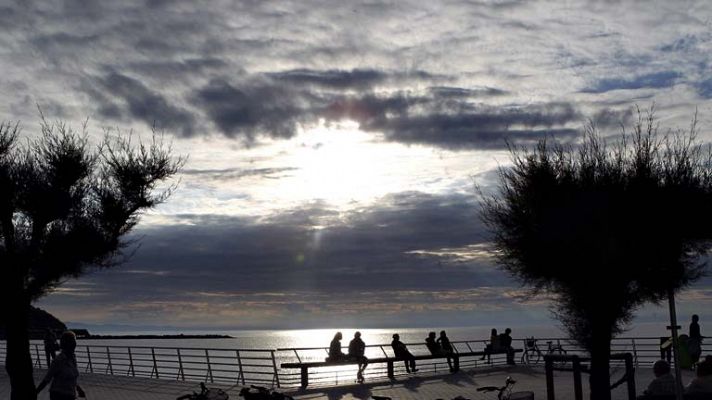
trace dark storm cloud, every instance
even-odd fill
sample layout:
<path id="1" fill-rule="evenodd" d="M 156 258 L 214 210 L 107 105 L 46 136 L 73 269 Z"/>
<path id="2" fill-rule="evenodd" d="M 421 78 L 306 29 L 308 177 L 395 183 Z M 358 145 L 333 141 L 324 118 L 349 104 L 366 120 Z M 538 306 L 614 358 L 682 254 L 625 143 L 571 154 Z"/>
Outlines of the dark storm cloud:
<path id="1" fill-rule="evenodd" d="M 316 91 L 304 86 L 316 84 L 333 88 L 363 88 L 392 75 L 381 72 L 345 72 L 300 70 L 277 74 L 267 74 L 242 83 L 231 83 L 227 80 L 214 80 L 193 94 L 193 100 L 225 135 L 253 140 L 260 135 L 282 138 L 293 137 L 299 124 L 314 124 L 321 118 L 329 121 L 352 120 L 358 122 L 362 130 L 384 134 L 386 140 L 412 144 L 424 144 L 451 149 L 504 148 L 507 140 L 514 142 L 534 142 L 544 135 L 571 136 L 578 132 L 567 125 L 582 120 L 582 115 L 573 105 L 565 103 L 548 103 L 536 105 L 513 105 L 496 107 L 476 104 L 475 100 L 507 94 L 503 90 L 495 88 L 468 88 L 435 86 L 422 91 L 402 90 L 383 93 L 366 91 L 360 94 Z"/>
<path id="2" fill-rule="evenodd" d="M 483 228 L 477 216 L 476 200 L 470 195 L 435 196 L 416 192 L 408 192 L 384 197 L 377 207 L 340 214 L 319 203 L 288 211 L 266 218 L 184 215 L 180 224 L 149 228 L 137 233 L 141 238 L 141 246 L 127 265 L 102 274 L 107 276 L 101 286 L 118 287 L 124 296 L 138 296 L 142 293 L 183 292 L 198 290 L 194 282 L 200 282 L 200 290 L 233 292 L 310 291 L 333 294 L 351 291 L 408 290 L 452 290 L 471 287 L 499 285 L 509 281 L 489 266 L 478 262 L 465 263 L 452 261 L 446 256 L 428 256 L 428 252 L 485 242 Z M 158 281 L 146 282 L 146 273 L 166 271 Z M 121 271 L 145 271 L 144 275 Z"/>
<path id="3" fill-rule="evenodd" d="M 614 90 L 629 90 L 649 88 L 655 89 L 671 87 L 676 83 L 678 79 L 682 77 L 682 74 L 676 71 L 662 71 L 660 72 L 652 73 L 640 75 L 629 79 L 620 78 L 608 79 L 604 79 L 600 80 L 590 87 L 583 89 L 583 92 L 590 93 L 602 93 Z"/>
<path id="4" fill-rule="evenodd" d="M 141 120 L 150 125 L 155 125 L 161 129 L 168 129 L 174 132 L 179 132 L 184 136 L 193 135 L 196 122 L 193 114 L 187 110 L 174 105 L 164 96 L 150 89 L 139 80 L 116 72 L 111 72 L 93 81 L 99 88 L 90 86 L 85 90 L 98 104 L 99 111 L 104 117 L 115 118 L 125 115 Z"/>

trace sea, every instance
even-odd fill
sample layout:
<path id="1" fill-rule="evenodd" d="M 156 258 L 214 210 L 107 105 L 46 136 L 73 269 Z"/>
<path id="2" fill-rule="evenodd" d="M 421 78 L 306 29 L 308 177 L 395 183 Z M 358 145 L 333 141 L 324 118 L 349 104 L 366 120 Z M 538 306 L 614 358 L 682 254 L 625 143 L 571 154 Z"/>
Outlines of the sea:
<path id="1" fill-rule="evenodd" d="M 368 345 L 390 344 L 393 334 L 398 333 L 401 341 L 407 344 L 422 344 L 430 331 L 439 332 L 444 329 L 451 341 L 475 341 L 488 340 L 492 327 L 471 326 L 469 327 L 452 327 L 370 329 L 340 328 L 292 330 L 264 330 L 186 331 L 182 332 L 170 331 L 144 331 L 122 332 L 115 334 L 150 335 L 177 334 L 181 333 L 194 335 L 209 334 L 227 335 L 231 338 L 189 338 L 169 339 L 165 338 L 151 339 L 80 339 L 78 345 L 148 347 L 195 348 L 228 349 L 261 349 L 268 350 L 302 348 L 327 348 L 337 331 L 342 332 L 344 346 L 348 343 L 357 330 L 361 332 L 363 341 Z M 566 334 L 561 327 L 547 325 L 529 325 L 525 326 L 508 326 L 512 331 L 512 337 L 516 339 L 535 337 L 539 339 L 556 338 L 567 338 Z M 659 337 L 668 335 L 665 322 L 637 324 L 618 337 Z M 494 327 L 501 334 L 507 327 Z"/>

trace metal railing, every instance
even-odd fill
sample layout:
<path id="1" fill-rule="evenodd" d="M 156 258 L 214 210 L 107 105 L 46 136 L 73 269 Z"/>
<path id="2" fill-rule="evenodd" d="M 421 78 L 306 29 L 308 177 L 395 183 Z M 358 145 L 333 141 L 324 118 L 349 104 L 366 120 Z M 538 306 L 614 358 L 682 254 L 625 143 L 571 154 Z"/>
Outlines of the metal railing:
<path id="1" fill-rule="evenodd" d="M 169 347 L 84 345 L 80 343 L 75 350 L 78 367 L 81 372 L 149 378 L 229 383 L 244 385 L 256 384 L 275 387 L 280 385 L 275 351 L 266 349 L 236 349 Z M 34 368 L 48 368 L 43 343 L 31 343 L 30 348 Z M 6 344 L 3 340 L 0 344 L 0 362 L 4 363 L 6 352 Z"/>
<path id="2" fill-rule="evenodd" d="M 194 381 L 218 382 L 245 385 L 253 384 L 274 387 L 295 387 L 300 385 L 300 371 L 296 369 L 281 369 L 279 364 L 293 362 L 324 361 L 328 354 L 328 347 L 269 349 L 238 349 L 95 345 L 85 345 L 80 343 L 76 350 L 78 365 L 81 372 L 138 377 Z M 660 337 L 625 337 L 613 339 L 611 347 L 612 353 L 631 353 L 635 367 L 648 367 L 661 358 Z M 357 368 L 354 364 L 309 369 L 310 386 L 341 384 L 355 381 Z M 562 348 L 568 355 L 587 356 L 586 352 L 572 340 L 558 337 L 539 337 L 535 339 L 542 356 L 536 364 L 544 365 L 543 355 L 550 354 L 547 341 Z M 506 355 L 499 353 L 483 358 L 479 356 L 461 356 L 459 361 L 460 369 L 475 369 L 506 365 Z M 418 373 L 431 374 L 449 373 L 449 367 L 445 359 L 417 360 Z M 456 353 L 460 354 L 485 350 L 488 340 L 451 341 Z M 395 358 L 390 344 L 366 346 L 366 357 L 371 358 Z M 33 341 L 30 348 L 34 366 L 38 368 L 47 368 L 47 362 L 42 342 Z M 385 363 L 369 365 L 364 374 L 366 380 L 378 380 L 387 378 L 387 368 Z M 430 354 L 425 343 L 407 343 L 410 352 L 416 356 Z M 513 348 L 527 350 L 527 338 L 513 339 Z M 407 375 L 404 364 L 398 361 L 394 367 L 394 376 Z M 6 353 L 6 343 L 0 340 L 0 364 L 4 364 Z M 712 343 L 702 343 L 702 356 L 712 354 Z M 520 364 L 522 352 L 515 355 L 516 362 Z M 616 360 L 611 364 L 616 367 Z"/>

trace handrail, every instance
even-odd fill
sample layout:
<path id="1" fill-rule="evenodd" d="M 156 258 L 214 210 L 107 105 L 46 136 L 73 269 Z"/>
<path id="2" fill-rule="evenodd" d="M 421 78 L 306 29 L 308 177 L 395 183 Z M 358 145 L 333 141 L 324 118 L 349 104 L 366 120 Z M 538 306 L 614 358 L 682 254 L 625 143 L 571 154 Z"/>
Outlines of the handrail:
<path id="1" fill-rule="evenodd" d="M 89 345 L 81 343 L 76 350 L 78 366 L 83 373 L 102 373 L 113 375 L 194 381 L 210 381 L 246 385 L 279 386 L 284 387 L 299 386 L 300 374 L 299 370 L 281 369 L 280 364 L 290 362 L 306 362 L 317 359 L 323 360 L 326 347 L 312 347 L 260 349 L 109 345 Z M 660 352 L 660 336 L 631 337 L 614 338 L 611 344 L 611 352 L 630 352 L 635 366 L 649 365 L 667 354 Z M 355 375 L 355 365 L 338 366 L 309 369 L 309 380 L 312 385 L 328 385 L 351 380 Z M 559 343 L 568 355 L 585 355 L 585 351 L 571 339 L 559 337 L 536 337 L 539 349 L 544 355 L 548 351 L 546 342 Z M 505 364 L 504 354 L 494 354 L 486 361 L 476 357 L 460 357 L 460 367 L 464 369 Z M 489 341 L 484 339 L 452 341 L 453 347 L 460 353 L 483 350 Z M 450 371 L 444 358 L 418 362 L 418 368 L 425 373 L 442 373 Z M 371 344 L 366 346 L 367 356 L 375 358 L 392 358 L 391 344 Z M 32 341 L 30 351 L 34 368 L 47 368 L 44 351 L 40 350 L 41 342 Z M 365 372 L 366 379 L 384 379 L 388 373 L 385 364 L 369 365 Z M 415 355 L 428 353 L 424 342 L 406 343 Z M 0 340 L 0 364 L 4 363 L 7 352 L 5 342 Z M 525 341 L 530 338 L 513 338 L 514 347 L 526 349 Z M 405 367 L 398 361 L 395 366 L 395 375 L 405 374 Z M 712 354 L 712 343 L 702 343 L 703 354 Z M 538 364 L 543 365 L 543 356 Z"/>

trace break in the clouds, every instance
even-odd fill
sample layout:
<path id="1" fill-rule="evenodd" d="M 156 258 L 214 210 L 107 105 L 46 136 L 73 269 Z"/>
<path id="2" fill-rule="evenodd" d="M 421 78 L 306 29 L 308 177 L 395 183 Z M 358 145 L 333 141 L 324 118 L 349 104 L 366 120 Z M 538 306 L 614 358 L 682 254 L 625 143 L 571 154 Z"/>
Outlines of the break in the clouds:
<path id="1" fill-rule="evenodd" d="M 644 108 L 654 103 L 664 128 L 685 127 L 697 108 L 703 141 L 710 141 L 712 27 L 707 17 L 712 11 L 710 2 L 466 1 L 367 1 L 341 5 L 326 1 L 212 1 L 206 4 L 147 0 L 91 2 L 68 0 L 59 3 L 10 1 L 0 6 L 0 120 L 21 120 L 26 136 L 37 133 L 38 105 L 49 119 L 60 118 L 75 126 L 88 117 L 92 138 L 102 136 L 104 126 L 143 137 L 154 127 L 172 139 L 175 152 L 189 156 L 177 190 L 166 204 L 144 217 L 136 233 L 143 243 L 129 264 L 73 283 L 44 302 L 66 316 L 88 309 L 86 293 L 112 315 L 95 308 L 92 320 L 169 321 L 178 309 L 193 310 L 179 315 L 187 321 L 223 303 L 244 311 L 255 304 L 254 326 L 266 326 L 284 319 L 285 310 L 293 310 L 303 323 L 326 324 L 337 319 L 339 310 L 368 309 L 368 321 L 423 321 L 445 315 L 455 321 L 458 308 L 473 320 L 492 304 L 518 309 L 519 298 L 486 289 L 493 286 L 519 290 L 483 256 L 487 245 L 477 217 L 477 185 L 487 192 L 496 182 L 496 167 L 508 165 L 507 144 L 528 146 L 545 137 L 574 144 L 589 120 L 607 135 L 629 122 L 636 104 Z M 354 290 L 342 303 L 323 302 L 350 287 Z M 392 288 L 403 308 L 387 299 Z M 397 320 L 398 310 L 416 317 Z M 220 312 L 245 320 L 223 307 Z"/>

